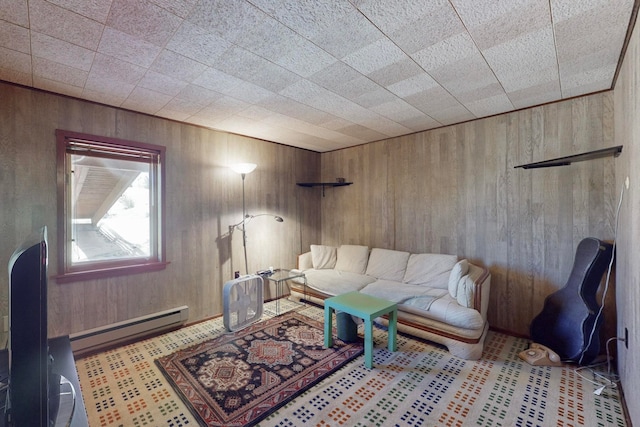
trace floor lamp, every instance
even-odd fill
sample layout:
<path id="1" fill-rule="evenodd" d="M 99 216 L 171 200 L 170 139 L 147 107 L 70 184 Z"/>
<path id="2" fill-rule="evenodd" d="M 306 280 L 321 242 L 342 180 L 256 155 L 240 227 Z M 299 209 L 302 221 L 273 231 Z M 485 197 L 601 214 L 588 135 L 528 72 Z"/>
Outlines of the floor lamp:
<path id="1" fill-rule="evenodd" d="M 245 188 L 245 180 L 246 174 L 251 173 L 258 166 L 253 163 L 236 163 L 238 164 L 231 165 L 231 169 L 235 172 L 240 174 L 242 179 L 242 194 L 243 214 L 243 218 L 241 222 L 231 227 L 236 228 L 242 223 L 242 237 L 244 254 L 245 264 L 245 274 L 248 274 L 248 263 L 247 259 L 246 238 L 246 231 L 245 227 L 247 214 L 246 213 Z"/>
<path id="2" fill-rule="evenodd" d="M 246 211 L 245 188 L 245 180 L 246 174 L 251 173 L 258 165 L 251 163 L 239 163 L 230 166 L 232 170 L 240 174 L 242 178 L 242 192 L 243 214 L 242 221 L 229 227 L 231 233 L 235 229 L 240 229 L 242 232 L 243 249 L 244 253 L 245 269 L 245 274 L 248 274 L 248 261 L 246 243 L 246 224 L 255 217 L 264 216 L 273 216 L 277 222 L 283 222 L 283 218 L 279 216 L 265 213 L 254 215 L 249 215 Z"/>

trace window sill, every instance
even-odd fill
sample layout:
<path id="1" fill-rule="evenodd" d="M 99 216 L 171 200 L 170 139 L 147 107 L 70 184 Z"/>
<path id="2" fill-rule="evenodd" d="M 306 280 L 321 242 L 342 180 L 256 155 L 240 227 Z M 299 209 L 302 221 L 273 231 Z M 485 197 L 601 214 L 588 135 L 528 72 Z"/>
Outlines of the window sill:
<path id="1" fill-rule="evenodd" d="M 55 276 L 56 283 L 67 283 L 97 279 L 108 278 L 117 276 L 137 274 L 164 270 L 169 263 L 170 262 L 149 262 L 149 263 L 111 267 L 99 268 L 88 270 L 73 272 L 69 272 Z"/>

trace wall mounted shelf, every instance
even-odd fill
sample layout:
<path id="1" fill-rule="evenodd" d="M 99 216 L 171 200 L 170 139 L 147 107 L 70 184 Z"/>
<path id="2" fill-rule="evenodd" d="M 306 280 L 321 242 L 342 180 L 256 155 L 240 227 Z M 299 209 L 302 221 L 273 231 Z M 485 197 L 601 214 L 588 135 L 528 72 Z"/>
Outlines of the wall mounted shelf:
<path id="1" fill-rule="evenodd" d="M 574 155 L 538 162 L 525 164 L 513 167 L 516 168 L 530 169 L 563 166 L 570 165 L 575 162 L 591 160 L 610 156 L 617 157 L 620 155 L 623 145 L 592 151 Z"/>
<path id="2" fill-rule="evenodd" d="M 297 183 L 298 186 L 305 187 L 309 187 L 307 188 L 321 186 L 322 188 L 322 195 L 324 198 L 325 194 L 325 188 L 328 187 L 336 187 L 347 186 L 352 184 L 352 182 L 320 182 L 316 183 Z"/>

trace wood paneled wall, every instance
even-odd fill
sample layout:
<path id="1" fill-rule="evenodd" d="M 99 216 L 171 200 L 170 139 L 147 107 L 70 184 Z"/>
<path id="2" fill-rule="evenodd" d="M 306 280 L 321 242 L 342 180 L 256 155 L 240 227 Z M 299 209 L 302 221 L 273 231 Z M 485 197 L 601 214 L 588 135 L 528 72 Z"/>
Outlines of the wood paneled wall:
<path id="1" fill-rule="evenodd" d="M 620 375 L 628 409 L 633 425 L 640 425 L 640 406 L 632 402 L 640 402 L 640 167 L 640 34 L 637 25 L 632 35 L 614 91 L 615 107 L 615 131 L 617 144 L 624 144 L 623 152 L 620 158 L 616 179 L 618 188 L 624 188 L 624 179 L 629 176 L 630 184 L 624 195 L 620 211 L 617 251 L 617 299 L 618 315 L 617 336 L 624 338 L 626 327 L 629 335 L 628 349 L 622 342 L 617 342 L 618 358 L 618 370 Z"/>
<path id="2" fill-rule="evenodd" d="M 545 296 L 563 286 L 568 278 L 578 242 L 588 235 L 611 241 L 616 200 L 616 160 L 612 157 L 579 163 L 565 167 L 533 170 L 515 169 L 517 165 L 614 146 L 612 92 L 607 92 L 402 137 L 322 154 L 322 178 L 327 182 L 341 176 L 354 183 L 350 186 L 331 189 L 322 200 L 322 243 L 335 245 L 349 243 L 416 252 L 451 253 L 490 268 L 492 275 L 489 321 L 493 327 L 527 335 L 530 321 L 542 308 Z M 614 314 L 613 299 L 609 299 L 609 311 Z"/>
<path id="3" fill-rule="evenodd" d="M 271 266 L 294 268 L 297 255 L 319 239 L 320 195 L 295 185 L 296 181 L 314 181 L 319 178 L 320 154 L 312 152 L 202 128 L 46 93 L 0 82 L 0 237 L 0 312 L 7 312 L 7 266 L 11 253 L 26 236 L 43 225 L 48 226 L 50 251 L 49 328 L 52 335 L 68 334 L 182 305 L 189 305 L 191 321 L 222 313 L 222 286 L 238 270 L 244 272 L 244 259 L 240 232 L 229 235 L 229 225 L 242 221 L 242 179 L 227 167 L 241 161 L 258 163 L 258 168 L 245 178 L 247 209 L 250 214 L 267 213 L 283 216 L 285 222 L 279 223 L 267 216 L 254 219 L 247 227 L 249 272 Z M 166 229 L 168 268 L 160 272 L 65 284 L 56 284 L 57 248 L 55 137 L 56 128 L 158 144 L 167 146 Z"/>

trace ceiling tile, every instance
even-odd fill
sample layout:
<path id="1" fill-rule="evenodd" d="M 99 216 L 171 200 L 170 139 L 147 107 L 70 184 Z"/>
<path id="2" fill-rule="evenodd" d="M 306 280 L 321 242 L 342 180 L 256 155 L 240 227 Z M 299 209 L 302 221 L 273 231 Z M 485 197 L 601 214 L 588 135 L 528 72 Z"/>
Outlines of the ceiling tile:
<path id="1" fill-rule="evenodd" d="M 204 88 L 204 87 L 193 84 L 188 84 L 185 88 L 180 91 L 176 96 L 177 99 L 191 103 L 200 107 L 198 108 L 202 108 L 207 105 L 215 99 L 221 95 L 218 92 Z"/>
<path id="2" fill-rule="evenodd" d="M 207 105 L 202 104 L 197 102 L 184 99 L 176 98 L 170 100 L 160 111 L 169 111 L 184 116 L 184 118 L 194 115 L 199 111 Z"/>
<path id="3" fill-rule="evenodd" d="M 118 82 L 114 81 L 107 82 L 103 81 L 92 80 L 89 78 L 82 93 L 82 98 L 87 100 L 96 102 L 102 104 L 114 106 L 120 106 L 124 101 L 132 89 L 132 86 L 118 86 Z"/>
<path id="4" fill-rule="evenodd" d="M 468 109 L 460 104 L 442 109 L 434 113 L 432 116 L 436 120 L 443 125 L 449 125 L 463 122 L 472 120 L 476 118 Z"/>
<path id="5" fill-rule="evenodd" d="M 453 4 L 477 46 L 481 50 L 485 50 L 491 47 L 519 37 L 523 34 L 534 32 L 544 27 L 550 27 L 550 11 L 548 2 L 541 0 L 524 0 L 504 2 L 486 1 L 477 1 L 473 2 L 461 0 L 454 0 Z"/>
<path id="6" fill-rule="evenodd" d="M 424 73 L 424 70 L 412 59 L 407 57 L 370 73 L 366 76 L 372 80 L 382 86 L 387 87 L 396 83 L 410 78 L 411 77 Z"/>
<path id="7" fill-rule="evenodd" d="M 88 71 L 83 70 L 71 67 L 55 62 L 43 58 L 35 57 L 33 61 L 33 72 L 35 76 L 60 83 L 77 87 L 81 89 L 84 85 L 88 76 Z"/>
<path id="8" fill-rule="evenodd" d="M 381 69 L 396 62 L 406 59 L 406 55 L 393 42 L 386 38 L 382 38 L 375 42 L 346 56 L 342 60 L 358 71 L 364 74 L 368 74 Z"/>
<path id="9" fill-rule="evenodd" d="M 586 70 L 572 74 L 562 75 L 562 82 L 561 87 L 563 96 L 577 96 L 586 86 L 592 92 L 610 89 L 611 85 L 611 77 L 615 72 L 616 68 L 616 64 L 610 64 L 598 68 Z"/>
<path id="10" fill-rule="evenodd" d="M 365 0 L 363 1 L 354 2 L 359 10 L 379 28 L 387 34 L 399 30 L 416 21 L 422 21 L 424 17 L 437 14 L 439 10 L 448 7 L 452 9 L 447 0 L 433 0 L 426 2 L 422 0 L 407 0 L 400 2 L 391 2 L 387 0 Z"/>
<path id="11" fill-rule="evenodd" d="M 0 47 L 4 47 L 9 49 L 28 54 L 31 54 L 30 35 L 28 29 L 9 22 L 0 20 Z"/>
<path id="12" fill-rule="evenodd" d="M 553 32 L 551 27 L 544 27 L 534 32 L 525 33 L 504 43 L 494 46 L 483 51 L 483 55 L 506 91 L 512 91 L 558 79 L 557 59 L 555 49 Z"/>
<path id="13" fill-rule="evenodd" d="M 168 50 L 164 49 L 156 59 L 150 68 L 152 70 L 166 75 L 178 80 L 182 80 L 186 82 L 192 82 L 208 69 L 206 65 Z"/>
<path id="14" fill-rule="evenodd" d="M 371 110 L 389 119 L 399 123 L 413 119 L 426 117 L 424 116 L 426 115 L 401 99 L 397 99 L 392 102 L 375 106 Z"/>
<path id="15" fill-rule="evenodd" d="M 361 125 L 353 124 L 348 125 L 350 126 L 346 126 L 337 130 L 341 133 L 358 139 L 361 141 L 373 141 L 380 140 L 384 139 L 388 137 L 386 134 L 374 131 L 371 129 Z"/>
<path id="16" fill-rule="evenodd" d="M 293 100 L 280 95 L 275 94 L 259 102 L 257 105 L 266 108 L 275 113 L 284 115 L 299 119 L 314 124 L 323 124 L 334 118 L 331 114 Z"/>
<path id="17" fill-rule="evenodd" d="M 213 67 L 218 61 L 221 55 L 233 46 L 232 43 L 198 26 L 190 22 L 184 21 L 174 36 L 168 42 L 166 48 L 181 55 Z"/>
<path id="18" fill-rule="evenodd" d="M 426 129 L 432 129 L 442 126 L 439 122 L 432 118 L 426 115 L 418 116 L 413 118 L 407 119 L 400 122 L 402 125 L 416 132 L 425 130 Z"/>
<path id="19" fill-rule="evenodd" d="M 182 20 L 174 14 L 151 3 L 134 0 L 113 0 L 112 6 L 107 21 L 107 25 L 123 32 L 129 34 L 160 46 L 165 46 L 169 39 L 177 30 Z"/>
<path id="20" fill-rule="evenodd" d="M 78 98 L 82 96 L 83 88 L 73 85 L 63 83 L 58 81 L 50 80 L 40 76 L 34 75 L 34 87 L 44 90 Z"/>
<path id="21" fill-rule="evenodd" d="M 465 107 L 473 114 L 477 117 L 484 117 L 514 110 L 514 107 L 511 103 L 506 94 L 500 94 L 490 97 L 476 100 L 464 103 Z"/>
<path id="22" fill-rule="evenodd" d="M 379 87 L 381 88 L 374 90 L 362 94 L 352 99 L 356 103 L 361 106 L 367 108 L 371 108 L 377 105 L 380 105 L 394 100 L 398 97 L 388 90 L 389 89 Z"/>
<path id="23" fill-rule="evenodd" d="M 45 0 L 48 2 L 69 10 L 103 24 L 106 22 L 112 4 L 112 0 Z"/>
<path id="24" fill-rule="evenodd" d="M 228 41 L 234 43 L 246 33 L 257 26 L 262 26 L 264 22 L 274 21 L 273 19 L 246 1 L 242 0 L 231 1 L 225 0 L 198 1 L 186 20 L 206 30 L 211 33 Z"/>
<path id="25" fill-rule="evenodd" d="M 413 22 L 409 22 L 388 34 L 391 39 L 408 54 L 412 54 L 423 49 L 426 46 L 430 46 L 466 30 L 457 14 L 448 2 L 440 6 L 431 13 L 422 16 Z"/>
<path id="26" fill-rule="evenodd" d="M 548 82 L 514 91 L 508 93 L 509 98 L 516 109 L 526 108 L 524 106 L 539 105 L 547 103 L 559 98 L 561 94 L 559 83 L 556 79 Z"/>
<path id="27" fill-rule="evenodd" d="M 273 62 L 303 77 L 308 77 L 320 70 L 337 61 L 336 59 L 312 43 L 298 36 L 294 36 L 286 40 L 285 54 L 273 59 Z"/>
<path id="28" fill-rule="evenodd" d="M 412 95 L 405 97 L 404 100 L 416 108 L 428 115 L 433 116 L 434 113 L 441 109 L 456 106 L 460 104 L 447 90 L 440 86 L 436 86 L 434 87 Z"/>
<path id="29" fill-rule="evenodd" d="M 423 92 L 431 88 L 438 86 L 438 83 L 429 75 L 423 72 L 422 73 L 388 86 L 389 90 L 398 96 L 403 98 Z"/>
<path id="30" fill-rule="evenodd" d="M 130 63 L 148 68 L 158 56 L 162 50 L 159 46 L 146 41 L 139 38 L 106 26 L 102 35 L 97 51 L 106 55 L 114 57 Z"/>
<path id="31" fill-rule="evenodd" d="M 453 95 L 458 96 L 494 84 L 498 82 L 495 76 L 481 55 L 477 54 L 462 59 L 456 62 L 434 70 L 429 71 L 430 75 Z"/>
<path id="32" fill-rule="evenodd" d="M 416 52 L 412 56 L 416 61 L 424 70 L 428 71 L 442 67 L 456 62 L 464 58 L 477 54 L 478 50 L 475 44 L 469 34 L 465 32 L 462 32 L 457 34 Z"/>
<path id="33" fill-rule="evenodd" d="M 6 21 L 27 28 L 29 27 L 29 19 L 28 2 L 21 0 L 0 0 L 0 20 Z"/>
<path id="34" fill-rule="evenodd" d="M 17 76 L 23 74 L 27 74 L 31 75 L 32 71 L 32 59 L 30 55 L 20 52 L 2 47 L 0 47 L 0 67 L 6 70 L 5 72 L 7 75 L 11 75 L 7 70 L 15 70 Z M 14 81 L 13 79 L 8 81 Z"/>
<path id="35" fill-rule="evenodd" d="M 309 77 L 310 80 L 327 89 L 348 99 L 354 100 L 363 94 L 372 92 L 380 88 L 377 84 L 372 81 L 343 62 L 337 61 Z"/>
<path id="36" fill-rule="evenodd" d="M 129 95 L 125 101 L 120 105 L 124 108 L 144 112 L 152 115 L 158 111 L 170 101 L 171 97 L 165 94 L 141 87 L 136 87 Z"/>
<path id="37" fill-rule="evenodd" d="M 579 16 L 585 13 L 591 13 L 595 10 L 605 8 L 616 12 L 614 13 L 623 13 L 623 11 L 629 11 L 635 1 L 631 0 L 585 0 L 577 1 L 555 0 L 550 1 L 554 24 L 571 18 Z"/>
<path id="38" fill-rule="evenodd" d="M 188 83 L 165 75 L 154 71 L 147 71 L 138 84 L 140 87 L 155 91 L 166 95 L 175 96 L 177 95 L 186 87 Z"/>
<path id="39" fill-rule="evenodd" d="M 29 0 L 29 17 L 31 30 L 48 35 L 52 37 L 66 41 L 72 44 L 94 50 L 97 48 L 104 26 L 93 20 L 52 4 L 44 0 Z"/>
<path id="40" fill-rule="evenodd" d="M 331 21 L 328 29 L 323 31 L 311 38 L 312 41 L 323 49 L 337 58 L 342 58 L 380 39 L 381 35 L 378 29 L 371 25 L 367 19 L 354 9 L 348 12 Z"/>
<path id="41" fill-rule="evenodd" d="M 31 32 L 32 55 L 39 57 L 82 70 L 89 71 L 92 65 L 95 54 L 93 51 L 47 35 L 32 31 Z"/>
<path id="42" fill-rule="evenodd" d="M 577 16 L 566 19 L 554 24 L 559 62 L 570 61 L 578 57 L 597 51 L 606 49 L 612 44 L 620 44 L 624 39 L 626 33 L 624 28 L 614 24 L 624 18 L 622 11 L 616 8 L 611 8 L 608 3 L 600 7 L 586 10 Z"/>
<path id="43" fill-rule="evenodd" d="M 99 79 L 114 79 L 125 83 L 134 85 L 138 83 L 145 73 L 145 69 L 130 63 L 105 55 L 98 53 L 95 57 L 93 65 L 90 71 L 90 75 Z"/>
<path id="44" fill-rule="evenodd" d="M 160 7 L 182 18 L 186 18 L 199 0 L 149 0 L 150 2 L 155 4 Z"/>

